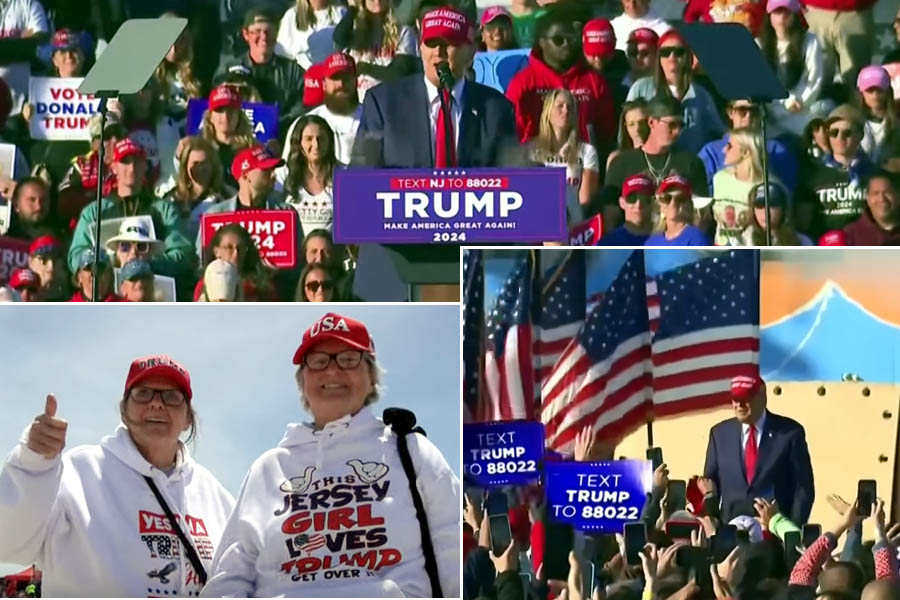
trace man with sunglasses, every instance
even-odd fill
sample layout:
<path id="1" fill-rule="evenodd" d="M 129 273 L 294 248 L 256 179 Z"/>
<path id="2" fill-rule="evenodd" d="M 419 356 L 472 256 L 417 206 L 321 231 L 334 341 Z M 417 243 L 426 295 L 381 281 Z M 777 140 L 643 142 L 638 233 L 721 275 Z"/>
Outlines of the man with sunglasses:
<path id="1" fill-rule="evenodd" d="M 629 62 L 629 72 L 622 81 L 623 85 L 630 86 L 639 79 L 653 75 L 658 59 L 657 49 L 659 37 L 653 29 L 642 27 L 633 30 L 629 35 L 625 49 L 625 53 Z"/>
<path id="2" fill-rule="evenodd" d="M 647 174 L 636 174 L 625 179 L 619 199 L 619 206 L 623 212 L 625 221 L 621 226 L 603 236 L 596 245 L 605 246 L 643 246 L 650 234 L 653 226 L 652 217 L 652 212 L 656 187 L 653 181 Z"/>
<path id="3" fill-rule="evenodd" d="M 766 143 L 768 155 L 768 164 L 773 174 L 792 192 L 795 188 L 797 181 L 798 162 L 796 157 L 783 142 L 775 138 L 769 138 Z M 730 130 L 749 128 L 760 130 L 761 126 L 759 107 L 746 99 L 729 100 L 726 106 L 726 112 L 731 124 Z M 720 139 L 709 142 L 703 146 L 698 154 L 705 167 L 710 189 L 715 174 L 725 167 L 725 149 L 729 136 L 725 135 Z"/>
<path id="4" fill-rule="evenodd" d="M 826 123 L 832 154 L 826 155 L 821 163 L 815 163 L 804 181 L 803 189 L 799 191 L 797 211 L 798 229 L 818 238 L 823 232 L 841 229 L 855 221 L 863 214 L 866 203 L 866 184 L 875 167 L 860 147 L 863 136 L 864 119 L 861 112 L 853 106 L 845 104 L 837 107 L 828 116 Z"/>
<path id="5" fill-rule="evenodd" d="M 153 271 L 157 273 L 178 278 L 192 277 L 193 263 L 193 253 L 189 242 L 181 232 L 179 214 L 171 202 L 157 198 L 146 186 L 147 161 L 143 147 L 129 138 L 124 138 L 115 144 L 113 167 L 116 173 L 116 191 L 101 200 L 100 220 L 146 215 L 152 218 L 155 234 L 165 244 L 163 252 L 152 258 Z M 74 232 L 68 255 L 68 265 L 71 272 L 76 272 L 82 254 L 88 249 L 94 247 L 93 238 L 98 205 L 94 202 L 83 208 Z"/>
<path id="6" fill-rule="evenodd" d="M 579 133 L 583 141 L 590 142 L 601 155 L 601 164 L 605 164 L 605 156 L 611 148 L 616 136 L 616 122 L 612 92 L 603 76 L 588 66 L 581 51 L 581 33 L 571 11 L 565 7 L 553 6 L 538 22 L 536 32 L 537 43 L 531 52 L 527 66 L 514 75 L 507 88 L 506 95 L 515 107 L 516 127 L 520 141 L 524 143 L 538 135 L 545 94 L 554 89 L 561 88 L 567 89 L 574 97 L 577 103 Z"/>
<path id="7" fill-rule="evenodd" d="M 649 103 L 647 111 L 648 116 L 649 136 L 642 148 L 623 150 L 614 158 L 609 167 L 601 194 L 601 207 L 606 227 L 614 227 L 622 222 L 622 210 L 619 205 L 619 196 L 626 179 L 632 175 L 645 174 L 657 185 L 670 175 L 677 174 L 687 179 L 695 195 L 706 196 L 708 189 L 706 175 L 703 165 L 697 156 L 685 150 L 675 150 L 674 145 L 683 126 L 683 111 L 680 103 L 673 98 L 657 97 Z"/>

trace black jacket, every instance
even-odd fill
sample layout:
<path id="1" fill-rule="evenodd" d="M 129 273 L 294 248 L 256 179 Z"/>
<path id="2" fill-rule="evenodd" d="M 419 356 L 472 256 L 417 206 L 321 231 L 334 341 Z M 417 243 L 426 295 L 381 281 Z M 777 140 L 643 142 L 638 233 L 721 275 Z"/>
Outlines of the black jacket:
<path id="1" fill-rule="evenodd" d="M 279 121 L 278 129 L 279 139 L 283 141 L 291 123 L 305 112 L 305 108 L 302 102 L 305 71 L 296 62 L 278 55 L 274 55 L 269 63 L 259 64 L 255 63 L 250 59 L 249 54 L 244 54 L 240 63 L 251 71 L 254 82 L 262 98 L 264 103 L 274 103 L 278 105 Z"/>

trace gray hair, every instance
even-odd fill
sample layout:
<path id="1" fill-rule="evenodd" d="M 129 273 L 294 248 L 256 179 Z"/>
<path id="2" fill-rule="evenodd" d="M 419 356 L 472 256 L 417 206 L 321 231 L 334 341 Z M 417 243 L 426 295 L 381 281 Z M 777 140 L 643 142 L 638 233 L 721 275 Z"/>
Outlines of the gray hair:
<path id="1" fill-rule="evenodd" d="M 369 374 L 373 385 L 372 389 L 365 399 L 364 406 L 371 405 L 378 401 L 385 388 L 381 383 L 381 377 L 387 373 L 380 365 L 374 355 L 368 353 L 364 353 L 363 358 L 369 369 Z M 310 405 L 303 392 L 303 388 L 302 371 L 304 366 L 302 363 L 297 369 L 295 373 L 295 379 L 304 409 L 310 411 Z"/>

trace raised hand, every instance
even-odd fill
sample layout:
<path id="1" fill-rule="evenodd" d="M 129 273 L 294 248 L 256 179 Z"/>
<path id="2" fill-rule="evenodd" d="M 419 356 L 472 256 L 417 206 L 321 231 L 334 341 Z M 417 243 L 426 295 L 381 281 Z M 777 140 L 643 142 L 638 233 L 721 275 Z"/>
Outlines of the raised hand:
<path id="1" fill-rule="evenodd" d="M 581 462 L 590 460 L 594 449 L 595 435 L 592 426 L 585 426 L 582 430 L 576 433 L 574 448 L 574 457 L 575 461 Z"/>
<path id="2" fill-rule="evenodd" d="M 757 520 L 764 529 L 768 530 L 770 521 L 779 511 L 776 501 L 771 501 L 771 502 L 764 498 L 754 498 L 754 507 L 758 515 Z"/>
<path id="3" fill-rule="evenodd" d="M 697 478 L 697 485 L 699 489 L 704 495 L 709 494 L 715 494 L 715 482 L 710 478 L 702 477 Z"/>
<path id="4" fill-rule="evenodd" d="M 57 407 L 57 400 L 53 394 L 47 394 L 44 413 L 37 416 L 30 427 L 27 438 L 27 447 L 48 459 L 53 459 L 61 453 L 65 445 L 67 422 L 56 417 Z"/>
<path id="5" fill-rule="evenodd" d="M 653 489 L 667 489 L 668 485 L 668 478 L 669 472 L 666 463 L 663 463 L 658 466 L 653 475 Z"/>

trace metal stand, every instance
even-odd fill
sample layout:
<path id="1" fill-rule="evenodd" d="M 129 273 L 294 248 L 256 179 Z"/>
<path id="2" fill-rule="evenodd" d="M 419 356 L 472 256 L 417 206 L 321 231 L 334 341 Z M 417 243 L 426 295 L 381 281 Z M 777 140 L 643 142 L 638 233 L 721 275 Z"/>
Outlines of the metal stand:
<path id="1" fill-rule="evenodd" d="M 97 173 L 96 204 L 97 208 L 94 235 L 94 258 L 92 282 L 92 295 L 91 302 L 98 302 L 103 301 L 98 298 L 99 290 L 99 258 L 101 250 L 100 237 L 101 227 L 102 203 L 105 163 L 105 127 L 108 110 L 107 103 L 109 99 L 119 96 L 117 91 L 100 91 L 94 95 L 100 98 L 99 111 L 101 116 L 100 139 Z"/>
<path id="2" fill-rule="evenodd" d="M 766 108 L 766 103 L 763 101 L 756 101 L 760 110 L 762 145 L 762 162 L 764 181 L 764 195 L 766 222 L 765 224 L 766 234 L 766 246 L 772 246 L 772 235 L 770 223 L 769 196 L 768 155 L 766 132 L 766 123 L 767 119 Z"/>

